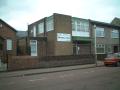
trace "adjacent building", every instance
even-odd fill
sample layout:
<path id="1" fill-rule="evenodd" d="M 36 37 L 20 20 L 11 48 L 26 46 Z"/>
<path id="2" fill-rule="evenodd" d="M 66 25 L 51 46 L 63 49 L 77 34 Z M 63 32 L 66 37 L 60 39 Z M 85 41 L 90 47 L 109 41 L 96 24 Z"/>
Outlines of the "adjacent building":
<path id="1" fill-rule="evenodd" d="M 7 64 L 8 60 L 11 56 L 16 56 L 17 45 L 16 38 L 16 33 L 17 31 L 12 27 L 8 24 L 2 20 L 0 18 L 0 66 L 2 67 L 3 64 Z"/>

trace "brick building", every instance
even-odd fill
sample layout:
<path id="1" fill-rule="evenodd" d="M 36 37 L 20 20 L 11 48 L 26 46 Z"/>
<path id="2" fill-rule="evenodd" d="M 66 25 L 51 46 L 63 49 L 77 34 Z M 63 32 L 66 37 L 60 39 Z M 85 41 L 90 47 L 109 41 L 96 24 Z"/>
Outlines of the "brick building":
<path id="1" fill-rule="evenodd" d="M 28 44 L 30 48 L 30 54 L 33 56 L 40 56 L 40 55 L 44 50 L 44 54 L 41 55 L 47 56 L 51 56 L 70 55 L 74 55 L 91 54 L 95 54 L 95 50 L 98 57 L 98 59 L 103 59 L 103 58 L 107 53 L 118 52 L 119 50 L 119 33 L 120 27 L 118 26 L 107 23 L 90 20 L 89 19 L 85 19 L 74 17 L 67 15 L 60 14 L 54 13 L 52 16 L 48 17 L 46 17 L 29 25 L 28 28 L 28 34 L 29 40 Z M 43 50 L 41 50 L 41 47 L 44 47 Z M 44 43 L 44 44 L 41 43 L 45 42 Z M 42 39 L 45 38 L 47 39 Z M 96 31 L 96 35 L 95 33 Z"/>
<path id="2" fill-rule="evenodd" d="M 12 27 L 2 20 L 0 18 L 0 66 L 2 67 L 3 64 L 7 64 L 8 60 L 11 56 L 16 56 L 16 50 L 17 46 L 16 39 L 16 33 L 17 31 Z"/>

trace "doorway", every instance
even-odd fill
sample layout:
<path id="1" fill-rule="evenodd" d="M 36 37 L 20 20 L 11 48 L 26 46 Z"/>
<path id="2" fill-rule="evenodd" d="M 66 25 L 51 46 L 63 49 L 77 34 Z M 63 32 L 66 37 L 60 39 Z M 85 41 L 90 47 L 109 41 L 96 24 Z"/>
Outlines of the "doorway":
<path id="1" fill-rule="evenodd" d="M 118 51 L 118 46 L 114 46 L 113 45 L 114 53 L 117 53 Z"/>

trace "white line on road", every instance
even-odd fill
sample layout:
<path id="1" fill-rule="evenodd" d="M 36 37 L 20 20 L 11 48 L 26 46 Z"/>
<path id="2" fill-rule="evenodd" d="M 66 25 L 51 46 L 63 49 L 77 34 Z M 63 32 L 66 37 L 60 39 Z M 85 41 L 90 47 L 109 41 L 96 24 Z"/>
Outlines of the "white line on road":
<path id="1" fill-rule="evenodd" d="M 35 79 L 27 80 L 32 82 L 37 81 L 46 80 L 48 78 L 42 77 L 44 78 Z"/>
<path id="2" fill-rule="evenodd" d="M 65 75 L 61 75 L 58 77 L 63 78 L 73 76 L 73 74 L 68 74 L 70 75 L 66 74 L 63 74 Z"/>

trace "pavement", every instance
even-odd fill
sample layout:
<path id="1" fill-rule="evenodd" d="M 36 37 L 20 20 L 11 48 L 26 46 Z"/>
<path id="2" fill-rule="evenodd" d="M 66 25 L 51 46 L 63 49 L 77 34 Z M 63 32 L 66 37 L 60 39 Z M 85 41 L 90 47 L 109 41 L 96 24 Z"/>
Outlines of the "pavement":
<path id="1" fill-rule="evenodd" d="M 0 78 L 5 78 L 14 77 L 18 77 L 27 76 L 39 74 L 51 73 L 58 72 L 67 71 L 80 69 L 95 68 L 96 66 L 96 64 L 87 64 L 85 65 L 79 65 L 71 66 L 59 67 L 51 68 L 37 69 L 24 70 L 16 71 L 4 72 L 0 72 Z M 97 63 L 97 67 L 100 67 L 104 65 L 105 64 L 101 61 L 98 61 Z"/>

